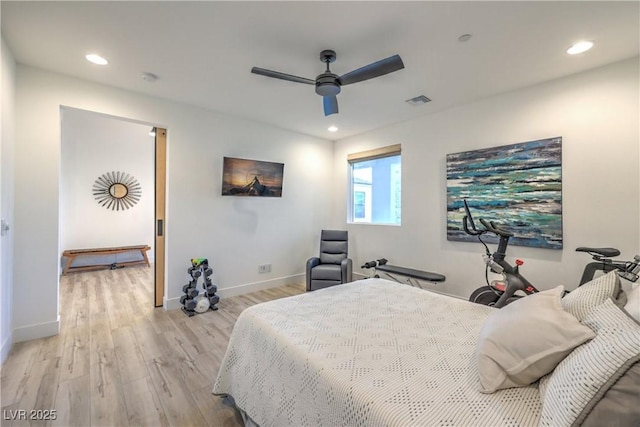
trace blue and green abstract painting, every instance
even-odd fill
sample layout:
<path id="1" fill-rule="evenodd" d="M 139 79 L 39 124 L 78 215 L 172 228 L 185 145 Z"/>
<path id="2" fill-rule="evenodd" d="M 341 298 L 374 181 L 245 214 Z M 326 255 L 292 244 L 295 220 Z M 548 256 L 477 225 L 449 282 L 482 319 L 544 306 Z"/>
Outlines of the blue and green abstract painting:
<path id="1" fill-rule="evenodd" d="M 562 175 L 561 158 L 562 137 L 545 139 L 478 150 L 449 154 L 446 159 L 447 179 L 447 239 L 455 241 L 477 241 L 476 237 L 466 234 L 463 229 L 464 206 L 463 199 L 467 200 L 477 227 L 482 227 L 478 220 L 482 218 L 488 221 L 493 221 L 514 234 L 514 238 L 510 240 L 510 244 L 533 247 L 559 249 L 563 248 L 562 221 Z M 498 240 L 487 237 L 482 239 L 492 243 Z"/>

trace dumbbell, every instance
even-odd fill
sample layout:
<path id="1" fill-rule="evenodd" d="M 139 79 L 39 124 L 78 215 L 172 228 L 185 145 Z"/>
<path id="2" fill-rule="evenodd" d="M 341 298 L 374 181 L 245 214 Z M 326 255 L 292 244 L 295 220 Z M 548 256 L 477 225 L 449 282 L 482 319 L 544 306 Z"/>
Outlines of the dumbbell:
<path id="1" fill-rule="evenodd" d="M 199 293 L 198 289 L 196 288 L 189 287 L 185 289 L 185 287 L 183 287 L 183 291 L 186 296 L 188 296 L 188 298 L 195 298 Z"/>
<path id="2" fill-rule="evenodd" d="M 213 306 L 218 303 L 220 299 L 219 296 L 214 295 L 209 297 L 210 306 Z"/>
<path id="3" fill-rule="evenodd" d="M 180 298 L 180 303 L 183 305 L 185 305 L 185 303 L 188 299 L 189 300 L 194 298 L 188 295 L 182 295 Z"/>
<path id="4" fill-rule="evenodd" d="M 204 276 L 207 277 L 211 275 L 212 275 L 213 271 L 212 268 L 208 267 L 207 267 L 205 268 L 204 269 Z"/>
<path id="5" fill-rule="evenodd" d="M 190 311 L 194 311 L 197 303 L 196 303 L 195 299 L 186 299 L 183 305 L 185 309 Z"/>
<path id="6" fill-rule="evenodd" d="M 206 291 L 208 296 L 214 296 L 217 291 L 217 286 L 213 284 L 208 284 L 210 285 L 206 286 Z"/>
<path id="7" fill-rule="evenodd" d="M 194 280 L 201 276 L 202 272 L 201 269 L 197 268 L 199 269 L 195 269 L 190 272 L 191 277 L 195 279 Z"/>
<path id="8" fill-rule="evenodd" d="M 187 290 L 191 288 L 196 288 L 197 286 L 197 281 L 191 281 L 182 287 L 183 292 L 186 293 L 187 293 Z"/>
<path id="9" fill-rule="evenodd" d="M 212 282 L 211 278 L 207 277 L 204 281 L 204 285 L 202 286 L 206 287 L 210 286 L 212 283 Z"/>

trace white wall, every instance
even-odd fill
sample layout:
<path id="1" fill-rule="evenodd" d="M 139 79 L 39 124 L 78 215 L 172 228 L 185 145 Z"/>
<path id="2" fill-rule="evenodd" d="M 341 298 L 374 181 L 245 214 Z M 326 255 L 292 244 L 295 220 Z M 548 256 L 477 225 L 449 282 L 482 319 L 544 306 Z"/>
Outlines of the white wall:
<path id="1" fill-rule="evenodd" d="M 155 206 L 154 201 L 154 138 L 149 136 L 150 126 L 71 108 L 62 108 L 60 214 L 60 244 L 62 249 L 74 249 L 138 245 L 145 244 L 153 247 L 148 253 L 150 260 L 153 260 Z M 112 172 L 122 172 L 133 176 L 141 186 L 141 197 L 137 204 L 126 210 L 112 210 L 100 205 L 93 196 L 93 184 L 100 175 Z M 108 263 L 140 258 L 140 253 L 104 257 L 100 262 Z M 78 258 L 74 265 L 95 261 Z"/>
<path id="2" fill-rule="evenodd" d="M 467 298 L 472 290 L 484 283 L 483 248 L 478 244 L 446 241 L 446 154 L 558 136 L 563 136 L 563 210 L 564 250 L 511 247 L 508 255 L 526 260 L 521 272 L 539 288 L 546 289 L 562 283 L 568 289 L 575 288 L 589 256 L 573 252 L 577 246 L 616 246 L 628 260 L 640 250 L 639 208 L 640 202 L 639 147 L 639 76 L 638 57 L 602 68 L 505 94 L 336 142 L 334 152 L 335 186 L 333 223 L 350 230 L 352 258 L 358 266 L 366 260 L 385 257 L 395 264 L 438 272 L 448 276 L 445 284 L 430 287 L 443 292 Z M 346 225 L 347 175 L 346 157 L 349 153 L 398 143 L 402 144 L 403 169 L 402 206 L 402 226 Z"/>
<path id="3" fill-rule="evenodd" d="M 0 217 L 8 223 L 11 228 L 0 237 L 0 363 L 4 362 L 11 347 L 12 341 L 12 318 L 13 312 L 12 308 L 13 278 L 13 243 L 14 165 L 14 145 L 15 71 L 16 65 L 12 54 L 2 37 L 0 51 L 1 62 L 0 77 L 0 97 L 1 101 L 0 114 Z"/>
<path id="4" fill-rule="evenodd" d="M 445 273 L 448 281 L 434 289 L 465 297 L 482 282 L 481 248 L 473 243 L 447 242 L 445 230 L 446 206 L 445 154 L 554 136 L 563 136 L 564 251 L 514 247 L 510 254 L 525 259 L 524 273 L 543 290 L 561 282 L 573 289 L 587 257 L 573 252 L 578 245 L 617 246 L 630 258 L 640 247 L 639 211 L 640 205 L 638 118 L 638 58 L 599 69 L 510 93 L 333 143 L 216 113 L 111 88 L 19 65 L 17 69 L 16 93 L 14 301 L 32 301 L 13 313 L 15 341 L 56 333 L 58 326 L 58 287 L 59 259 L 60 107 L 69 106 L 168 127 L 167 295 L 170 307 L 180 295 L 190 257 L 211 258 L 217 283 L 228 295 L 253 288 L 278 284 L 302 273 L 306 259 L 317 252 L 318 231 L 328 225 L 350 229 L 350 251 L 356 265 L 368 259 L 384 256 L 398 264 Z M 397 143 L 403 145 L 403 222 L 401 227 L 346 225 L 346 153 Z M 243 157 L 285 163 L 283 198 L 276 199 L 220 197 L 222 156 Z M 258 275 L 257 264 L 273 263 L 272 274 Z M 38 280 L 33 280 L 33 259 L 38 259 Z"/>
<path id="5" fill-rule="evenodd" d="M 299 280 L 307 258 L 318 252 L 319 230 L 329 224 L 333 149 L 331 142 L 204 110 L 91 83 L 25 66 L 17 65 L 16 121 L 15 278 L 14 301 L 30 300 L 31 304 L 14 312 L 14 339 L 18 341 L 56 333 L 58 326 L 58 288 L 60 237 L 58 227 L 60 168 L 60 107 L 65 106 L 156 124 L 168 128 L 168 193 L 166 230 L 167 252 L 167 305 L 173 307 L 180 296 L 190 258 L 209 257 L 214 269 L 214 276 L 223 296 L 259 287 L 277 285 L 292 279 Z M 240 157 L 285 163 L 283 198 L 245 198 L 221 196 L 222 156 Z M 265 262 L 273 265 L 271 274 L 258 274 L 257 266 Z M 38 259 L 37 281 L 33 273 L 33 259 Z"/>

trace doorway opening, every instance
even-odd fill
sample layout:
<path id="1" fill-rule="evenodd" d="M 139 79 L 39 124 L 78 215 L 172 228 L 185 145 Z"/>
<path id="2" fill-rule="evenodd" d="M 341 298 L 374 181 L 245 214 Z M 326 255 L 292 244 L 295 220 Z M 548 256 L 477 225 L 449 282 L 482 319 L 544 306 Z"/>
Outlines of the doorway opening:
<path id="1" fill-rule="evenodd" d="M 153 125 L 132 120 L 68 107 L 61 107 L 61 130 L 60 217 L 59 221 L 60 251 L 96 248 L 118 248 L 145 245 L 151 248 L 145 253 L 152 264 L 148 291 L 153 293 L 152 303 L 154 307 L 162 306 L 164 297 L 165 233 L 166 141 L 166 130 Z M 121 268 L 141 256 L 139 251 L 122 251 L 117 253 L 76 257 L 74 262 L 76 266 L 104 265 L 112 269 Z M 150 134 L 153 128 L 155 135 Z"/>

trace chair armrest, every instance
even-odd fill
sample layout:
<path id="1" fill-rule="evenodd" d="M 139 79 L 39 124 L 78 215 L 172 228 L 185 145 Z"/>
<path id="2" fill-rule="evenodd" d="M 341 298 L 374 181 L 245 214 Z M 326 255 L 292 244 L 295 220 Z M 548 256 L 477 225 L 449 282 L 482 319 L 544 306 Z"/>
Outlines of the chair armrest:
<path id="1" fill-rule="evenodd" d="M 350 258 L 346 258 L 341 261 L 342 283 L 347 283 L 352 281 L 352 261 Z"/>
<path id="2" fill-rule="evenodd" d="M 314 267 L 320 264 L 320 258 L 318 257 L 311 257 L 313 258 L 309 258 L 306 265 L 306 271 L 308 272 Z"/>
<path id="3" fill-rule="evenodd" d="M 311 291 L 311 269 L 320 264 L 320 258 L 318 257 L 311 257 L 313 258 L 309 258 L 306 264 L 306 291 Z"/>

